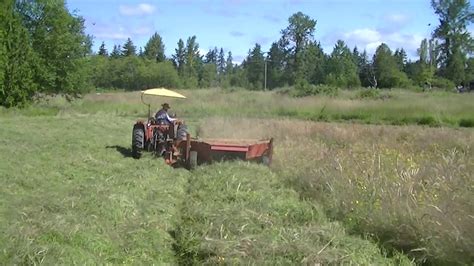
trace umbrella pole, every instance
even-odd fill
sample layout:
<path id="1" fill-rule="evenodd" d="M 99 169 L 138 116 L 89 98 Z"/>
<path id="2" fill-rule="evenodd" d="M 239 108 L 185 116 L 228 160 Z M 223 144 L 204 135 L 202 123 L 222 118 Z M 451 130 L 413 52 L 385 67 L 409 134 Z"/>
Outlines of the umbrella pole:
<path id="1" fill-rule="evenodd" d="M 142 103 L 148 106 L 148 115 L 147 119 L 150 118 L 151 112 L 151 108 L 150 104 L 145 103 L 143 97 L 144 93 L 142 91 L 141 98 Z"/>

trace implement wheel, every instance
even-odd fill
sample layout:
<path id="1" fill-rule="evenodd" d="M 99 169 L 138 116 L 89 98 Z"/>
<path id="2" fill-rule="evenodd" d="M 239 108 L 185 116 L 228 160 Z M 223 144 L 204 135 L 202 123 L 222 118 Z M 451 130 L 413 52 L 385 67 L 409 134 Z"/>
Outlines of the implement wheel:
<path id="1" fill-rule="evenodd" d="M 138 159 L 140 158 L 142 154 L 142 150 L 144 147 L 144 132 L 142 128 L 140 127 L 134 127 L 132 134 L 132 154 L 133 158 Z"/>
<path id="2" fill-rule="evenodd" d="M 189 156 L 189 167 L 191 170 L 196 168 L 197 167 L 198 155 L 197 151 L 190 151 Z"/>

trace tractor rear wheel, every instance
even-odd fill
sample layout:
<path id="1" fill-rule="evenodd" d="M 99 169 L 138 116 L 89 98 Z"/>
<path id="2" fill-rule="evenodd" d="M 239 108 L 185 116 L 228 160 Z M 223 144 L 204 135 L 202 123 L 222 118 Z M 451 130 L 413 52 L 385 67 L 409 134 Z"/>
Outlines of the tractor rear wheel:
<path id="1" fill-rule="evenodd" d="M 142 128 L 138 127 L 134 127 L 132 135 L 132 154 L 133 158 L 138 159 L 140 158 L 142 153 L 142 149 L 144 148 L 144 132 Z"/>

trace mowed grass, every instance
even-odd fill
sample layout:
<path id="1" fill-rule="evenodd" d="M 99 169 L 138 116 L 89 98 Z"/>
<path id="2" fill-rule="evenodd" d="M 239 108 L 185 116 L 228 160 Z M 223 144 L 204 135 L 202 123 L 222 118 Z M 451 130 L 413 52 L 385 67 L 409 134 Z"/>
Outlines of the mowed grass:
<path id="1" fill-rule="evenodd" d="M 12 118 L 0 118 L 0 264 L 95 264 L 176 263 L 173 248 L 174 241 L 168 232 L 174 228 L 178 217 L 177 208 L 185 195 L 185 187 L 189 173 L 184 170 L 174 170 L 164 165 L 163 161 L 145 157 L 142 161 L 131 159 L 129 146 L 131 121 L 113 116 L 95 116 L 29 117 L 20 116 Z"/>
<path id="2" fill-rule="evenodd" d="M 196 172 L 190 182 L 189 195 L 183 206 L 182 222 L 176 232 L 177 239 L 181 249 L 178 253 L 182 264 L 277 265 L 301 264 L 306 265 L 330 264 L 383 265 L 411 265 L 411 261 L 399 254 L 389 258 L 384 257 L 376 245 L 358 237 L 348 236 L 342 225 L 336 222 L 329 222 L 320 206 L 316 203 L 300 200 L 297 192 L 289 187 L 274 173 L 268 171 L 267 167 L 249 163 L 227 163 L 201 167 Z"/>

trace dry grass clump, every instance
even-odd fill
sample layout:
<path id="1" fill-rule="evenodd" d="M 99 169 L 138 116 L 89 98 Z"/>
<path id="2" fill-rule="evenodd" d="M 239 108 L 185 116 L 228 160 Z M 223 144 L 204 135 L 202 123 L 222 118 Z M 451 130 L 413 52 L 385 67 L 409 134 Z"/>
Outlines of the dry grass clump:
<path id="1" fill-rule="evenodd" d="M 338 222 L 328 222 L 325 215 L 316 204 L 299 199 L 297 192 L 283 184 L 279 178 L 265 167 L 246 163 L 225 163 L 202 167 L 194 172 L 189 187 L 189 193 L 181 212 L 182 221 L 175 233 L 179 249 L 177 251 L 181 264 L 216 264 L 277 265 L 300 264 L 308 265 L 323 264 L 348 264 L 353 263 L 363 265 L 373 264 L 382 265 L 410 265 L 410 261 L 404 256 L 388 259 L 383 256 L 376 245 L 360 238 L 347 235 L 343 227 Z"/>
<path id="2" fill-rule="evenodd" d="M 313 198 L 324 205 L 328 215 L 333 218 L 344 222 L 351 231 L 378 239 L 382 245 L 402 250 L 420 261 L 447 263 L 467 263 L 473 259 L 471 250 L 474 250 L 474 199 L 473 194 L 474 184 L 473 177 L 474 169 L 473 152 L 474 134 L 469 130 L 438 129 L 414 127 L 370 126 L 318 123 L 310 123 L 290 120 L 226 119 L 215 118 L 202 121 L 202 135 L 212 137 L 239 137 L 257 138 L 271 136 L 275 137 L 275 159 L 273 167 L 276 173 L 299 191 L 304 198 Z"/>

